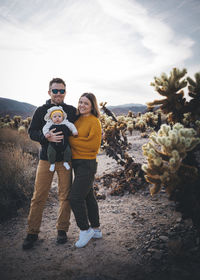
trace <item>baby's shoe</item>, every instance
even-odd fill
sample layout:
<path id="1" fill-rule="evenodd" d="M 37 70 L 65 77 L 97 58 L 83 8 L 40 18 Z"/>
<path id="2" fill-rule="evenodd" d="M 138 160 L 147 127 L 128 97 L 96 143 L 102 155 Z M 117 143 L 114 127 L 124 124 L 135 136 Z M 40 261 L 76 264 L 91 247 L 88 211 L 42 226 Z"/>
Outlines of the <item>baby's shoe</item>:
<path id="1" fill-rule="evenodd" d="M 55 164 L 51 164 L 49 169 L 52 173 L 55 169 Z"/>
<path id="2" fill-rule="evenodd" d="M 70 165 L 66 162 L 63 163 L 63 164 L 66 169 L 69 170 L 70 170 Z"/>

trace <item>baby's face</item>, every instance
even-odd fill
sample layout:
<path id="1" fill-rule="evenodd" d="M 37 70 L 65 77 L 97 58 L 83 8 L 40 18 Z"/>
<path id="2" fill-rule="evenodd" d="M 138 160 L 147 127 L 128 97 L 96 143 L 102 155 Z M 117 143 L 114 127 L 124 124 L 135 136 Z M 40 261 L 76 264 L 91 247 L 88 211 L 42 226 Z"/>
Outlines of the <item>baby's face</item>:
<path id="1" fill-rule="evenodd" d="M 52 119 L 53 123 L 58 124 L 62 122 L 63 120 L 63 114 L 59 113 L 60 112 L 56 112 L 52 115 Z"/>

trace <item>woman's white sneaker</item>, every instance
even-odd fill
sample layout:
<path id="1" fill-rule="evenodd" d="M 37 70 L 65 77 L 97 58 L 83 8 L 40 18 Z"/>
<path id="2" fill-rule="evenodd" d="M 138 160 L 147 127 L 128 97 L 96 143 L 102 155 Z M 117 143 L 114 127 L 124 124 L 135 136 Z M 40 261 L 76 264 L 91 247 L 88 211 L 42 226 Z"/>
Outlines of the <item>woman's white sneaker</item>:
<path id="1" fill-rule="evenodd" d="M 92 238 L 96 238 L 97 239 L 102 238 L 102 233 L 100 229 L 92 229 L 94 230 L 94 234 Z"/>
<path id="2" fill-rule="evenodd" d="M 75 244 L 75 245 L 77 248 L 81 248 L 85 246 L 90 240 L 94 235 L 94 230 L 91 228 L 87 229 L 89 230 L 80 230 L 79 239 Z"/>

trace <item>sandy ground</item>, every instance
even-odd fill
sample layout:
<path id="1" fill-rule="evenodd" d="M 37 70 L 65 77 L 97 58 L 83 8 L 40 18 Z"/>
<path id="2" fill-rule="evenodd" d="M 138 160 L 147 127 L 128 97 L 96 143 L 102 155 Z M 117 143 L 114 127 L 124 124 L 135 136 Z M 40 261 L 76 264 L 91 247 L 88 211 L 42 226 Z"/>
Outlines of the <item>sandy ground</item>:
<path id="1" fill-rule="evenodd" d="M 70 228 L 68 234 L 68 242 L 63 245 L 56 245 L 56 222 L 58 207 L 56 192 L 56 186 L 57 180 L 55 176 L 50 195 L 44 213 L 39 239 L 32 250 L 22 251 L 22 245 L 23 239 L 26 235 L 27 217 L 27 211 L 19 210 L 19 216 L 1 225 L 0 226 L 0 279 L 5 280 L 46 279 L 51 280 L 55 279 L 66 280 L 102 280 L 161 279 L 200 279 L 199 256 L 199 238 L 190 220 L 183 220 L 181 214 L 175 211 L 175 204 L 169 201 L 164 192 L 153 198 L 149 195 L 148 188 L 133 195 L 126 195 L 119 197 L 109 195 L 108 190 L 99 185 L 100 190 L 106 194 L 106 199 L 98 201 L 100 211 L 101 225 L 103 236 L 102 240 L 91 240 L 85 248 L 78 249 L 73 246 L 78 237 L 79 233 L 72 213 Z M 148 139 L 141 138 L 139 133 L 135 132 L 133 136 L 129 137 L 129 141 L 133 144 L 130 154 L 135 158 L 136 162 L 145 162 L 140 148 Z M 98 156 L 99 163 L 97 177 L 115 170 L 120 167 L 102 152 Z"/>

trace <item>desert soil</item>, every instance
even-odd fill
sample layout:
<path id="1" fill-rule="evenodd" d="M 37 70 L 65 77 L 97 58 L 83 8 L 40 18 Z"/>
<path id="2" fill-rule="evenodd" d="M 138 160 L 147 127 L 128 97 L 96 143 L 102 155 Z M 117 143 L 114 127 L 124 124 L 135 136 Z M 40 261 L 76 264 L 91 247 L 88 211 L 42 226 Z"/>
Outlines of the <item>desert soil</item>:
<path id="1" fill-rule="evenodd" d="M 171 280 L 200 279 L 200 264 L 199 236 L 190 219 L 184 220 L 181 214 L 175 210 L 175 203 L 169 200 L 164 191 L 152 198 L 147 188 L 139 191 L 135 195 L 127 193 L 123 196 L 109 196 L 109 189 L 99 184 L 100 192 L 106 194 L 106 199 L 98 201 L 100 211 L 101 227 L 103 234 L 103 238 L 98 240 L 91 240 L 85 248 L 77 249 L 74 245 L 78 237 L 79 233 L 72 213 L 70 228 L 68 234 L 68 242 L 63 245 L 56 245 L 56 221 L 58 209 L 57 192 L 57 179 L 55 175 L 50 195 L 45 208 L 39 239 L 32 250 L 22 251 L 22 243 L 26 233 L 28 210 L 21 209 L 16 217 L 0 225 L 0 279 L 5 280 L 37 280 L 56 280 L 100 280 L 163 279 Z M 136 162 L 143 163 L 145 159 L 142 154 L 141 146 L 149 140 L 140 137 L 140 132 L 136 132 L 128 138 L 133 146 L 129 152 L 134 158 Z M 101 151 L 97 158 L 99 162 L 97 176 L 107 174 L 120 168 L 115 161 L 108 157 Z"/>

